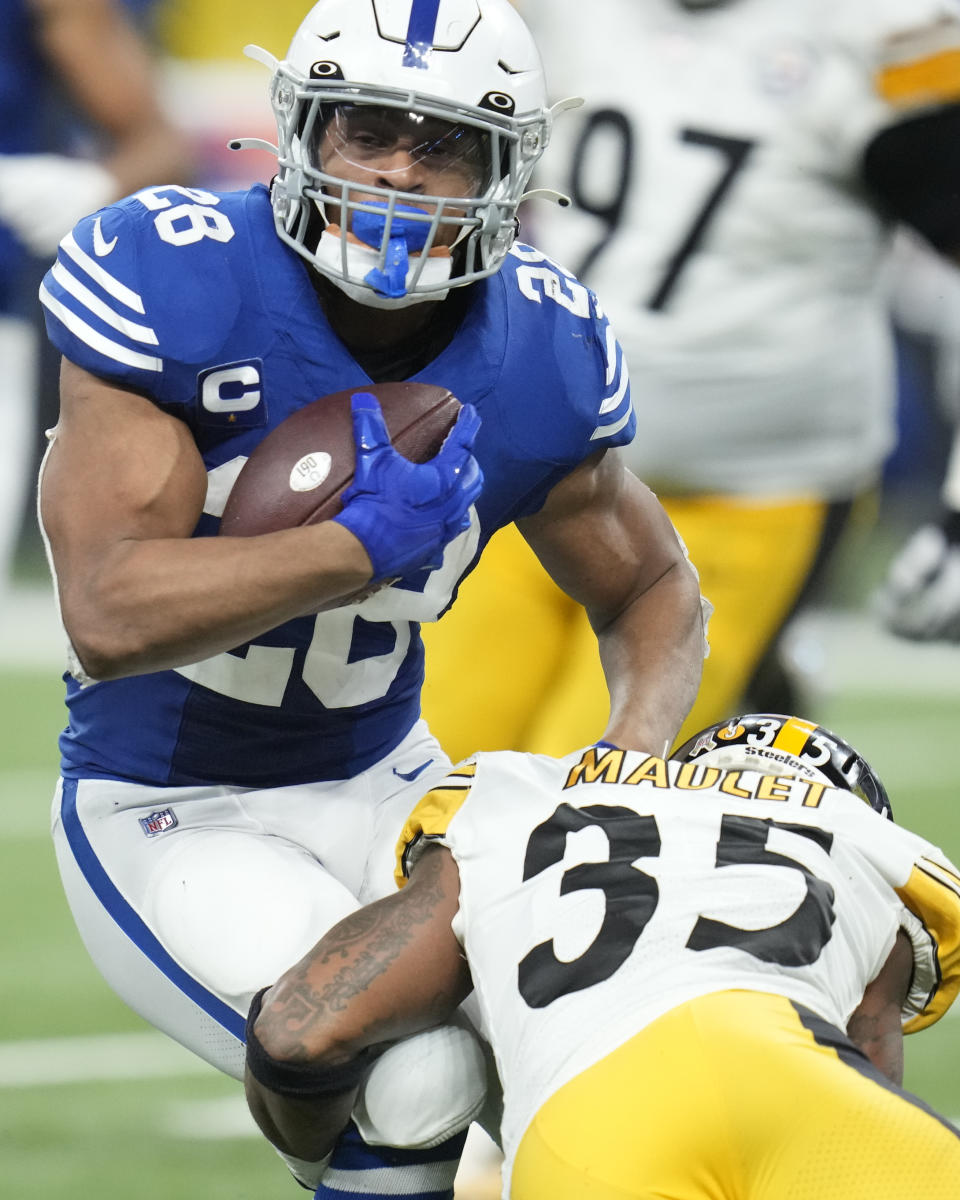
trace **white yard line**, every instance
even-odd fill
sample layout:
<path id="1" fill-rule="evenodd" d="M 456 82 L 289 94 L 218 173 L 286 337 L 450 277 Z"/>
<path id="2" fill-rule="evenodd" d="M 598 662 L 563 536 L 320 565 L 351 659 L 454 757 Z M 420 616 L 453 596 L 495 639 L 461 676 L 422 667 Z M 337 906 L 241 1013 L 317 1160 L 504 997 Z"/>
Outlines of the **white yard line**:
<path id="1" fill-rule="evenodd" d="M 39 668 L 63 672 L 66 663 L 65 638 L 56 609 L 52 586 L 39 583 L 27 586 L 16 586 L 0 596 L 0 667 Z"/>
<path id="2" fill-rule="evenodd" d="M 940 643 L 922 644 L 898 639 L 882 630 L 876 617 L 866 608 L 856 610 L 810 609 L 791 624 L 786 637 L 787 656 L 816 692 L 884 693 L 957 696 L 957 679 L 960 674 L 960 647 Z M 44 583 L 16 586 L 0 599 L 0 667 L 34 667 L 62 672 L 65 662 L 65 639 L 56 610 L 52 587 Z"/>
<path id="3" fill-rule="evenodd" d="M 0 1088 L 16 1088 L 139 1079 L 197 1076 L 216 1074 L 214 1068 L 159 1032 L 146 1032 L 0 1042 Z"/>
<path id="4" fill-rule="evenodd" d="M 140 1079 L 220 1075 L 214 1068 L 159 1032 L 138 1032 L 59 1038 L 0 1041 L 0 1089 Z M 960 1003 L 949 1009 L 943 1019 L 954 1023 L 960 1016 Z"/>
<path id="5" fill-rule="evenodd" d="M 159 1121 L 163 1131 L 171 1136 L 191 1140 L 225 1140 L 250 1137 L 257 1138 L 262 1137 L 249 1112 L 242 1091 L 238 1082 L 236 1095 L 198 1101 L 184 1101 L 168 1105 Z"/>
<path id="6" fill-rule="evenodd" d="M 895 637 L 881 629 L 877 619 L 865 610 L 852 611 L 822 608 L 809 610 L 797 618 L 787 630 L 784 643 L 785 658 L 815 696 L 840 694 L 854 696 L 941 697 L 957 704 L 960 673 L 960 646 L 938 643 L 917 643 Z"/>
<path id="7" fill-rule="evenodd" d="M 164 1036 L 150 1031 L 141 1033 L 111 1034 L 97 1036 L 0 1042 L 0 1089 L 106 1082 L 119 1082 L 181 1077 L 186 1078 L 218 1074 L 213 1068 Z M 237 1095 L 200 1100 L 184 1100 L 166 1104 L 156 1125 L 169 1137 L 196 1140 L 225 1140 L 261 1137 L 250 1115 L 238 1083 Z M 488 1176 L 500 1159 L 491 1140 L 476 1127 L 472 1126 L 457 1179 L 460 1186 Z M 947 1118 L 960 1130 L 960 1115 Z M 955 1008 L 947 1015 L 956 1016 Z"/>

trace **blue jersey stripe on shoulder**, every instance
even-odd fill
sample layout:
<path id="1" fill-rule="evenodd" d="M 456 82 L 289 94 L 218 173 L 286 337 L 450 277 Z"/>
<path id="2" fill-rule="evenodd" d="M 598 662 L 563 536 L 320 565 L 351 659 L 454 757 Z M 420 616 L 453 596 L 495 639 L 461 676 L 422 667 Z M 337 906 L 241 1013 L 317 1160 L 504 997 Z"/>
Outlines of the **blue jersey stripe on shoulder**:
<path id="1" fill-rule="evenodd" d="M 599 417 L 608 419 L 600 423 L 591 435 L 591 441 L 613 438 L 630 427 L 628 435 L 618 440 L 618 444 L 623 444 L 632 440 L 635 426 L 635 417 L 630 394 L 630 381 L 626 362 L 619 345 L 615 342 L 617 358 L 620 366 L 620 378 L 619 385 L 614 392 L 603 400 L 599 410 Z"/>
<path id="2" fill-rule="evenodd" d="M 86 219 L 61 241 L 57 260 L 46 275 L 40 290 L 40 299 L 48 314 L 63 326 L 76 342 L 106 362 L 101 364 L 79 361 L 93 369 L 115 364 L 156 375 L 164 370 L 163 358 L 143 351 L 145 347 L 159 347 L 159 339 L 151 323 L 135 319 L 146 314 L 144 302 L 140 294 L 125 283 L 99 259 L 113 250 L 117 242 L 103 243 L 99 216 L 92 225 Z M 120 269 L 120 258 L 107 260 L 116 271 Z"/>
<path id="3" fill-rule="evenodd" d="M 40 298 L 43 305 L 48 311 L 55 318 L 80 341 L 96 352 L 113 361 L 129 366 L 160 373 L 163 368 L 162 359 L 132 350 L 100 333 L 78 316 L 52 295 L 44 282 L 40 290 Z"/>
<path id="4" fill-rule="evenodd" d="M 144 315 L 145 311 L 141 297 L 108 272 L 105 268 L 83 250 L 76 241 L 74 234 L 70 233 L 60 243 L 61 250 L 67 255 L 96 283 L 106 292 L 137 313 Z"/>
<path id="5" fill-rule="evenodd" d="M 611 424 L 598 426 L 591 435 L 591 441 L 596 441 L 602 439 L 610 439 L 621 433 L 630 426 L 635 426 L 635 415 L 631 405 L 626 413 L 618 420 Z M 617 444 L 625 444 L 633 439 L 633 429 L 631 428 L 629 435 L 618 439 Z"/>
<path id="6" fill-rule="evenodd" d="M 605 398 L 600 406 L 599 415 L 604 416 L 617 410 L 621 405 L 629 389 L 629 377 L 625 361 L 621 359 L 620 381 L 619 385 L 613 393 Z M 614 374 L 613 379 L 608 379 L 609 384 L 616 380 L 616 358 L 614 364 Z"/>
<path id="7" fill-rule="evenodd" d="M 70 273 L 58 259 L 51 269 L 50 275 L 60 286 L 96 317 L 132 340 L 154 346 L 158 345 L 158 340 L 153 329 L 130 320 L 119 314 Z"/>
<path id="8" fill-rule="evenodd" d="M 606 362 L 605 385 L 608 390 L 599 407 L 598 415 L 601 421 L 591 435 L 591 441 L 618 438 L 616 444 L 624 444 L 632 440 L 635 428 L 635 419 L 630 396 L 630 382 L 626 358 L 613 329 L 595 294 L 590 292 L 597 320 L 602 323 L 604 338 L 604 353 Z M 626 435 L 616 437 L 626 430 Z"/>
<path id="9" fill-rule="evenodd" d="M 619 355 L 619 345 L 615 334 L 611 325 L 607 322 L 605 334 L 605 350 L 607 369 L 605 383 L 607 387 L 612 385 L 616 377 Z M 594 296 L 595 305 L 598 311 L 598 318 L 602 320 L 602 314 Z"/>

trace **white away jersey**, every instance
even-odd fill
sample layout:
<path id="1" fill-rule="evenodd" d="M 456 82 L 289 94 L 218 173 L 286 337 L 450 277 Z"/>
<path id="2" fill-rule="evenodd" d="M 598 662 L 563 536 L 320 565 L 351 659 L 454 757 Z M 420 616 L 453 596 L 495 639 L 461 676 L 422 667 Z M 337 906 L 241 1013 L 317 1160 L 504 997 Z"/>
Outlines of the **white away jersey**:
<path id="1" fill-rule="evenodd" d="M 863 151 L 877 132 L 927 105 L 960 100 L 960 9 L 955 0 L 742 0 L 689 12 L 676 0 L 594 0 L 526 0 L 522 5 L 541 46 L 552 96 L 583 95 L 585 107 L 559 119 L 537 181 L 573 196 L 570 210 L 538 206 L 533 216 L 537 241 L 598 291 L 619 333 L 633 377 L 639 423 L 630 464 L 654 489 L 813 494 L 832 499 L 849 496 L 871 479 L 893 443 L 891 348 L 885 312 L 884 274 L 891 229 L 866 194 L 860 173 Z"/>
<path id="2" fill-rule="evenodd" d="M 780 994 L 804 1005 L 841 1030 L 885 961 L 901 925 L 911 934 L 916 968 L 903 1013 L 905 1031 L 922 1028 L 943 1014 L 960 988 L 960 874 L 935 846 L 884 819 L 853 794 L 807 780 L 670 762 L 638 752 L 592 747 L 559 760 L 507 752 L 481 755 L 459 767 L 415 808 L 398 845 L 401 866 L 408 867 L 427 839 L 438 839 L 453 851 L 461 878 L 460 913 L 454 926 L 469 958 L 485 1035 L 493 1045 L 505 1091 L 504 1148 L 509 1159 L 533 1114 L 557 1089 L 679 1003 L 718 990 L 745 989 Z"/>

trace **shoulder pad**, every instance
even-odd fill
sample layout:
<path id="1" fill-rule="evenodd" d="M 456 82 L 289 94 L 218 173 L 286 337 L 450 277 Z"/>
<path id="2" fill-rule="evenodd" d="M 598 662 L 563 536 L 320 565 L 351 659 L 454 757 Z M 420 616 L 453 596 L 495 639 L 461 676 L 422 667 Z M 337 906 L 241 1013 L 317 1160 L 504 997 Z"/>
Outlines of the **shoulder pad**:
<path id="1" fill-rule="evenodd" d="M 198 362 L 215 353 L 233 325 L 239 312 L 247 268 L 238 237 L 242 215 L 242 194 L 222 194 L 175 186 L 146 189 L 81 220 L 61 242 L 56 263 L 44 279 L 41 292 L 51 339 L 68 358 L 98 375 L 119 379 L 139 388 L 152 389 L 168 364 Z"/>
<path id="2" fill-rule="evenodd" d="M 895 890 L 907 910 L 902 923 L 913 944 L 915 965 L 910 990 L 904 1004 L 904 1033 L 915 1032 L 938 1020 L 952 1004 L 960 991 L 960 873 L 939 849 L 927 844 L 926 853 L 918 856 L 907 881 Z"/>
<path id="3" fill-rule="evenodd" d="M 566 435 L 569 446 L 558 446 L 550 452 L 558 461 L 575 463 L 595 449 L 626 444 L 633 439 L 635 424 L 627 366 L 622 349 L 598 298 L 568 270 L 534 248 L 519 243 L 512 248 L 502 269 L 507 287 L 515 294 L 511 302 L 511 325 L 518 324 L 523 331 L 516 342 L 530 348 L 540 369 L 536 379 L 540 387 L 532 389 L 525 405 L 514 413 L 532 432 L 534 445 Z M 520 439 L 531 443 L 518 428 Z"/>
<path id="4" fill-rule="evenodd" d="M 453 768 L 440 784 L 426 793 L 418 803 L 405 824 L 397 844 L 395 878 L 398 887 L 403 887 L 418 856 L 430 841 L 443 840 L 452 821 L 469 795 L 476 772 L 476 762 L 468 760 Z"/>
<path id="5" fill-rule="evenodd" d="M 879 46 L 875 85 L 880 97 L 897 109 L 926 108 L 936 104 L 955 102 L 960 96 L 960 6 L 952 0 L 912 0 L 894 20 L 894 14 Z"/>

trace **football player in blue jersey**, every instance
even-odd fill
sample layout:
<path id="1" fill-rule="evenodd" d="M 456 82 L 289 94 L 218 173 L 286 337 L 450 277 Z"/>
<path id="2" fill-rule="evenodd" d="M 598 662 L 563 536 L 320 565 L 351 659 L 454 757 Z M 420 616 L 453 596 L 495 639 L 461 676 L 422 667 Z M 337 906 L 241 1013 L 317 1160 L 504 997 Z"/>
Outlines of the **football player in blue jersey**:
<path id="1" fill-rule="evenodd" d="M 186 181 L 190 175 L 190 160 L 183 140 L 160 110 L 148 48 L 128 19 L 119 0 L 0 0 L 0 347 L 0 426 L 5 435 L 0 440 L 0 601 L 9 576 L 34 459 L 34 429 L 37 385 L 36 278 L 34 259 L 52 260 L 58 242 L 81 216 L 155 179 Z M 51 115 L 64 97 L 92 142 L 104 145 L 102 158 L 77 156 Z"/>
<path id="2" fill-rule="evenodd" d="M 253 48 L 269 66 L 278 133 L 276 179 L 237 194 L 154 186 L 87 217 L 66 238 L 41 290 L 50 336 L 63 355 L 61 414 L 41 475 L 40 514 L 71 649 L 55 841 L 68 901 L 92 957 L 110 985 L 143 1016 L 222 1070 L 242 1078 L 244 1020 L 252 995 L 297 960 L 334 921 L 390 889 L 392 846 L 412 801 L 446 773 L 450 762 L 420 717 L 421 623 L 439 618 L 494 530 L 515 520 L 555 580 L 590 613 L 612 694 L 608 741 L 662 751 L 674 736 L 695 694 L 704 651 L 704 615 L 696 575 L 655 497 L 609 452 L 632 437 L 634 420 L 623 356 L 598 299 L 560 266 L 517 239 L 517 208 L 552 129 L 539 55 L 526 27 L 507 0 L 322 0 L 307 15 L 282 63 Z M 284 418 L 322 395 L 400 378 L 448 387 L 467 409 L 439 461 L 414 469 L 396 462 L 373 407 L 355 413 L 367 481 L 334 521 L 247 538 L 214 537 L 227 495 L 247 456 Z M 423 1082 L 387 1065 L 329 1165 L 290 1159 L 292 1170 L 321 1196 L 449 1196 L 465 1127 L 485 1103 L 484 1063 L 469 1031 L 446 1025 L 418 1042 Z M 403 578 L 355 603 L 340 603 L 372 582 Z"/>
<path id="3" fill-rule="evenodd" d="M 36 277 L 33 256 L 50 262 L 60 239 L 82 215 L 154 179 L 185 181 L 189 175 L 189 158 L 183 140 L 160 109 L 148 49 L 126 17 L 121 0 L 0 0 L 0 345 L 0 428 L 0 601 L 8 577 L 33 464 L 33 433 L 36 392 Z M 61 139 L 53 119 L 54 99 L 66 99 L 104 152 L 99 160 L 75 155 L 65 132 Z"/>

